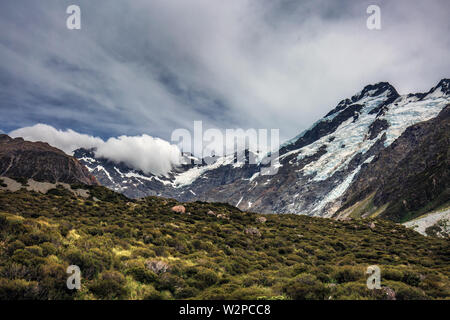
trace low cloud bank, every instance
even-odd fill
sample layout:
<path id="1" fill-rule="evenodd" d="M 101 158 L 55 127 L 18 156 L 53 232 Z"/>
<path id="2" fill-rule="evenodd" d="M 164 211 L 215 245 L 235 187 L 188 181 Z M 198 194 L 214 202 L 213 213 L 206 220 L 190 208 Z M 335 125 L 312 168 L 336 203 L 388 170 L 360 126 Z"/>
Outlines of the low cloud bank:
<path id="1" fill-rule="evenodd" d="M 166 141 L 161 139 L 152 137 L 144 134 L 140 136 L 121 136 L 117 138 L 111 138 L 97 148 L 96 156 L 107 158 L 115 162 L 123 162 L 134 168 L 137 168 L 147 173 L 151 173 L 159 175 L 163 175 L 170 171 L 172 167 L 181 164 L 181 153 L 177 146 L 173 145 Z"/>
<path id="2" fill-rule="evenodd" d="M 62 150 L 68 154 L 73 154 L 73 151 L 80 148 L 94 148 L 99 146 L 104 142 L 101 138 L 90 136 L 86 134 L 81 134 L 70 129 L 65 131 L 57 129 L 51 126 L 44 124 L 36 124 L 36 125 L 15 130 L 9 133 L 12 138 L 21 137 L 26 140 L 35 142 L 40 141 L 46 142 L 53 146 Z"/>
<path id="3" fill-rule="evenodd" d="M 69 154 L 73 154 L 73 151 L 79 148 L 96 148 L 96 156 L 105 158 L 117 163 L 122 162 L 135 169 L 140 170 L 148 174 L 151 173 L 157 175 L 166 175 L 173 167 L 181 164 L 181 153 L 177 146 L 161 139 L 152 137 L 148 135 L 134 136 L 122 136 L 110 138 L 106 141 L 101 138 L 79 133 L 70 129 L 64 131 L 45 124 L 36 124 L 36 125 L 15 130 L 8 134 L 12 137 L 21 137 L 29 141 L 43 141 L 48 143 L 53 146 L 58 148 Z"/>

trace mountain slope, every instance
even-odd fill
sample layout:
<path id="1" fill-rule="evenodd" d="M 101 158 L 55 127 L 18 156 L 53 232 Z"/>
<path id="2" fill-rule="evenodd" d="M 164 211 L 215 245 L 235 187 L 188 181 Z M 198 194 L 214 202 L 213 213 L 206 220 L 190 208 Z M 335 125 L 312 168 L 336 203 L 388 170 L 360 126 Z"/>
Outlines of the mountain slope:
<path id="1" fill-rule="evenodd" d="M 37 181 L 72 183 L 81 183 L 89 185 L 98 184 L 96 178 L 90 174 L 86 167 L 79 162 L 76 158 L 69 156 L 62 151 L 47 144 L 42 142 L 33 142 L 25 141 L 21 138 L 17 138 L 13 139 L 3 133 L 0 137 L 0 176 L 15 178 L 20 178 L 33 179 Z"/>
<path id="2" fill-rule="evenodd" d="M 234 156 L 223 157 L 211 165 L 192 165 L 176 168 L 166 177 L 147 175 L 123 166 L 121 170 L 118 165 L 95 157 L 95 151 L 90 153 L 90 157 L 85 157 L 87 150 L 79 150 L 79 158 L 106 186 L 135 198 L 147 195 L 158 195 L 175 198 L 182 201 L 196 200 L 226 202 L 241 209 L 267 213 L 292 213 L 323 216 L 332 216 L 340 207 L 340 198 L 352 184 L 354 179 L 365 165 L 369 163 L 384 149 L 388 147 L 410 126 L 436 117 L 450 100 L 450 79 L 444 79 L 426 93 L 401 95 L 388 83 L 384 82 L 367 86 L 351 98 L 342 100 L 336 107 L 309 129 L 281 146 L 278 159 L 279 163 L 277 174 L 270 176 L 260 176 L 261 165 L 251 165 L 247 163 L 236 163 Z"/>
<path id="3" fill-rule="evenodd" d="M 343 197 L 341 209 L 337 212 L 336 217 L 359 214 L 365 216 L 373 214 L 396 221 L 404 221 L 425 212 L 436 208 L 450 201 L 450 191 L 449 187 L 450 175 L 450 104 L 440 112 L 436 118 L 411 126 L 393 143 L 377 155 L 373 161 L 362 169 Z"/>
<path id="4" fill-rule="evenodd" d="M 340 203 L 336 201 L 352 183 L 353 179 L 365 164 L 370 162 L 382 150 L 388 146 L 410 125 L 433 118 L 440 112 L 449 101 L 448 79 L 425 94 L 399 96 L 391 86 L 385 83 L 367 87 L 350 99 L 344 100 L 322 120 L 280 150 L 280 161 L 281 167 L 278 174 L 272 177 L 258 177 L 249 184 L 236 183 L 231 190 L 239 190 L 231 201 L 236 203 L 240 200 L 240 209 L 249 208 L 256 211 L 285 213 L 289 212 L 324 216 L 330 216 L 340 207 Z M 219 200 L 214 194 L 222 195 L 227 186 L 211 190 L 212 199 Z M 240 194 L 244 198 L 236 198 Z"/>
<path id="5" fill-rule="evenodd" d="M 82 148 L 74 151 L 74 156 L 79 159 L 98 180 L 103 185 L 115 191 L 120 192 L 131 198 L 141 198 L 147 196 L 161 196 L 175 198 L 182 201 L 187 201 L 192 200 L 199 194 L 206 192 L 211 188 L 217 186 L 230 183 L 238 179 L 249 178 L 258 170 L 258 166 L 245 163 L 241 165 L 236 165 L 236 156 L 232 155 L 220 158 L 213 164 L 206 164 L 204 160 L 201 164 L 194 164 L 195 157 L 184 155 L 184 165 L 173 169 L 167 176 L 158 176 L 151 174 L 147 174 L 139 170 L 134 169 L 123 163 L 115 163 L 106 159 L 95 156 L 95 150 L 87 150 Z M 249 157 L 248 151 L 245 158 Z"/>

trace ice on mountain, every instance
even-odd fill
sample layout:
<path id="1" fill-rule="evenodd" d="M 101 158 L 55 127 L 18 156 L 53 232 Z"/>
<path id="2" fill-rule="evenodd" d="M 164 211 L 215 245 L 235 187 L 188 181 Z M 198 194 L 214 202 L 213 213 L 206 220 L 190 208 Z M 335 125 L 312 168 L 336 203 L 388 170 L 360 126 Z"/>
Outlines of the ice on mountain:
<path id="1" fill-rule="evenodd" d="M 234 155 L 230 155 L 224 157 L 218 158 L 217 161 L 212 164 L 200 167 L 195 167 L 183 172 L 176 175 L 172 185 L 176 188 L 182 187 L 191 184 L 203 174 L 208 171 L 219 168 L 219 167 L 232 164 L 234 163 Z"/>
<path id="2" fill-rule="evenodd" d="M 336 172 L 346 167 L 353 157 L 358 153 L 366 153 L 377 140 L 371 140 L 366 137 L 371 124 L 376 118 L 376 114 L 370 114 L 370 111 L 377 107 L 387 99 L 386 93 L 376 97 L 367 97 L 362 100 L 365 104 L 357 121 L 350 118 L 343 122 L 335 131 L 300 149 L 300 153 L 297 159 L 299 160 L 307 156 L 311 156 L 318 152 L 321 147 L 325 146 L 327 152 L 320 157 L 317 161 L 312 162 L 305 166 L 302 170 L 305 175 L 314 175 L 312 181 L 322 181 L 328 179 Z"/>
<path id="3" fill-rule="evenodd" d="M 135 178 L 148 181 L 153 181 L 154 177 L 153 176 L 151 177 L 144 176 L 140 174 L 133 172 L 129 172 L 124 175 L 124 176 L 128 178 Z"/>
<path id="4" fill-rule="evenodd" d="M 256 172 L 258 173 L 253 174 L 251 178 L 248 180 L 251 182 L 257 177 L 260 175 L 260 172 Z"/>
<path id="5" fill-rule="evenodd" d="M 243 195 L 237 203 L 236 206 L 237 208 L 243 199 Z"/>
<path id="6" fill-rule="evenodd" d="M 345 168 L 357 153 L 365 154 L 382 136 L 383 131 L 373 140 L 367 139 L 368 129 L 375 119 L 377 115 L 368 113 L 379 105 L 387 98 L 386 93 L 379 97 L 367 97 L 357 102 L 365 105 L 358 120 L 354 122 L 350 119 L 344 122 L 331 134 L 323 137 L 311 144 L 294 152 L 299 152 L 298 159 L 312 155 L 318 151 L 320 147 L 325 146 L 327 152 L 316 161 L 308 164 L 301 171 L 306 175 L 314 175 L 310 181 L 322 181 L 328 179 L 335 173 Z M 400 136 L 409 126 L 436 117 L 449 101 L 439 88 L 430 94 L 420 99 L 416 96 L 402 96 L 394 101 L 379 119 L 386 119 L 390 126 L 385 130 L 386 138 L 384 145 L 388 146 Z M 335 188 L 328 194 L 312 210 L 317 214 L 321 213 L 326 204 L 338 199 L 347 189 L 361 168 L 361 165 L 346 177 L 344 181 Z M 375 157 L 371 156 L 363 162 L 370 163 Z M 335 137 L 333 141 L 327 141 L 331 136 Z M 342 149 L 341 145 L 346 145 Z"/>
<path id="7" fill-rule="evenodd" d="M 163 180 L 156 176 L 154 176 L 154 179 L 160 182 L 165 185 L 172 185 L 172 182 L 167 180 Z"/>
<path id="8" fill-rule="evenodd" d="M 372 162 L 372 160 L 376 157 L 374 155 L 366 159 L 363 163 L 368 163 Z"/>
<path id="9" fill-rule="evenodd" d="M 404 97 L 394 106 L 389 109 L 382 118 L 386 119 L 390 125 L 386 132 L 386 137 L 385 146 L 389 146 L 394 141 L 410 126 L 417 123 L 429 120 L 437 116 L 442 109 L 449 103 L 449 99 L 444 96 L 435 96 L 432 94 L 419 101 L 416 97 L 409 98 Z"/>
<path id="10" fill-rule="evenodd" d="M 82 157 L 78 159 L 78 160 L 90 163 L 91 164 L 96 162 L 96 160 L 92 158 L 88 157 Z"/>
<path id="11" fill-rule="evenodd" d="M 360 171 L 361 167 L 361 165 L 356 168 L 356 169 L 352 171 L 352 173 L 348 175 L 342 183 L 335 187 L 332 191 L 328 193 L 326 197 L 319 202 L 312 210 L 312 213 L 316 215 L 320 215 L 321 214 L 324 207 L 329 203 L 341 197 L 348 188 L 353 180 L 356 174 Z"/>
<path id="12" fill-rule="evenodd" d="M 96 166 L 96 167 L 91 170 L 93 171 L 97 170 L 98 171 L 103 171 L 110 181 L 114 183 L 114 181 L 110 174 L 103 166 L 99 165 Z"/>
<path id="13" fill-rule="evenodd" d="M 124 174 L 116 167 L 114 167 L 114 170 L 122 177 L 124 177 Z"/>

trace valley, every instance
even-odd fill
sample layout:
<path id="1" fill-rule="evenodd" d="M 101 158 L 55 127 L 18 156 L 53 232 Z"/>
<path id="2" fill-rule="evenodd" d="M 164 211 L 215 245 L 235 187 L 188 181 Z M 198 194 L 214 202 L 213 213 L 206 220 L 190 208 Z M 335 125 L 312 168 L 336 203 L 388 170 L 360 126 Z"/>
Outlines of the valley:
<path id="1" fill-rule="evenodd" d="M 368 86 L 352 98 L 341 101 L 327 116 L 280 148 L 278 172 L 271 176 L 260 175 L 261 163 L 239 162 L 236 154 L 222 157 L 212 164 L 185 154 L 186 163 L 171 170 L 168 175 L 152 175 L 103 158 L 96 158 L 95 149 L 76 149 L 73 157 L 48 144 L 0 135 L 0 300 L 38 299 L 49 300 L 145 299 L 156 300 L 186 299 L 205 300 L 289 300 L 293 299 L 332 300 L 362 299 L 377 300 L 412 300 L 445 299 L 450 296 L 449 258 L 449 135 L 450 131 L 449 80 L 443 80 L 427 93 L 401 96 L 387 82 Z M 366 270 L 372 264 L 381 269 L 381 285 L 379 289 L 368 289 Z M 79 290 L 71 290 L 66 284 L 68 266 L 78 266 L 82 276 Z M 246 160 L 253 156 L 247 149 L 244 154 Z"/>

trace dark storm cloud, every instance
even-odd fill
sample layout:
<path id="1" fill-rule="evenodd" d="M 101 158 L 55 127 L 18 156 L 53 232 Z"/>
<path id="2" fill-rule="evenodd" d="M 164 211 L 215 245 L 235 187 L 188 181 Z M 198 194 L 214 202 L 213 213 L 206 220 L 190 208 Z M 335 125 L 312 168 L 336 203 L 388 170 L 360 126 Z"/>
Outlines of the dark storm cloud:
<path id="1" fill-rule="evenodd" d="M 367 6 L 373 1 L 291 0 L 238 0 L 222 1 L 202 0 L 174 1 L 168 0 L 98 1 L 76 1 L 82 12 L 82 30 L 66 30 L 66 8 L 73 1 L 3 1 L 0 6 L 0 108 L 2 115 L 1 128 L 6 131 L 43 122 L 59 129 L 69 128 L 105 139 L 111 136 L 148 134 L 169 140 L 172 130 L 182 127 L 191 128 L 194 120 L 203 120 L 206 127 L 280 128 L 282 139 L 292 137 L 330 110 L 341 99 L 350 96 L 370 82 L 389 81 L 401 92 L 425 91 L 449 74 L 450 68 L 448 31 L 450 27 L 448 16 L 450 6 L 448 1 L 376 1 L 382 11 L 382 31 L 370 31 L 365 27 Z"/>

